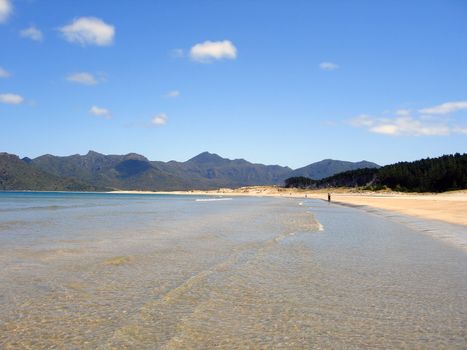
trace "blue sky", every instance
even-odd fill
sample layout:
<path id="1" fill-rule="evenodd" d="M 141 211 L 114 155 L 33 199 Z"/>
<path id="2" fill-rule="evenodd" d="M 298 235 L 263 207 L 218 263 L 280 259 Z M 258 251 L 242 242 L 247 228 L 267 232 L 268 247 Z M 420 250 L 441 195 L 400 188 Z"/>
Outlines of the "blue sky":
<path id="1" fill-rule="evenodd" d="M 0 0 L 0 151 L 32 157 L 47 153 L 62 155 L 85 153 L 91 149 L 105 154 L 140 153 L 152 160 L 185 160 L 205 150 L 230 158 L 245 158 L 249 161 L 298 167 L 326 158 L 356 161 L 364 159 L 382 164 L 467 151 L 467 0 L 419 1 L 345 1 L 201 0 L 197 1 L 63 0 Z"/>

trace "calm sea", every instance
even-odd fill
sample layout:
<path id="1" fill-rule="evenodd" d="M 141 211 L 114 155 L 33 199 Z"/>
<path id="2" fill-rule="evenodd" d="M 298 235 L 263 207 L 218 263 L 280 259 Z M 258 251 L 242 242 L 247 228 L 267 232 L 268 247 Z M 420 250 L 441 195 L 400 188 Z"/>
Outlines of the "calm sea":
<path id="1" fill-rule="evenodd" d="M 422 233 L 410 225 L 384 216 L 313 200 L 237 197 L 219 200 L 190 196 L 77 193 L 4 193 L 0 194 L 0 349 L 117 349 L 124 348 L 147 349 L 271 348 L 282 349 L 324 348 L 342 349 L 391 348 L 467 349 L 467 253 Z"/>

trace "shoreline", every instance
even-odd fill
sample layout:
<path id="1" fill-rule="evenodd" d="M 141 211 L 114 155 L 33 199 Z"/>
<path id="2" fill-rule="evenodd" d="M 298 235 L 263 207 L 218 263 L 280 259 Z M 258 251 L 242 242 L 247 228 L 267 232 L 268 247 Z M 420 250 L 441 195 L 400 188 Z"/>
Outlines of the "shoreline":
<path id="1" fill-rule="evenodd" d="M 458 225 L 467 226 L 467 190 L 462 190 L 439 193 L 424 193 L 381 191 L 366 191 L 351 189 L 322 189 L 316 190 L 290 189 L 273 186 L 251 186 L 234 189 L 224 188 L 213 190 L 160 191 L 149 191 L 123 190 L 90 192 L 84 191 L 31 191 L 23 190 L 0 192 L 23 193 L 65 193 L 114 194 L 165 195 L 238 197 L 242 196 L 259 197 L 276 197 L 280 198 L 315 199 L 327 200 L 327 192 L 331 193 L 333 203 L 349 205 L 356 207 L 368 207 L 386 210 L 418 218 L 434 220 Z"/>
<path id="2" fill-rule="evenodd" d="M 157 194 L 205 196 L 245 196 L 262 197 L 305 198 L 327 200 L 327 192 L 331 193 L 332 203 L 351 205 L 355 207 L 363 206 L 376 208 L 424 219 L 436 220 L 453 224 L 467 226 L 467 190 L 439 193 L 411 193 L 359 191 L 344 189 L 310 190 L 294 189 L 288 189 L 270 186 L 252 186 L 235 189 L 222 188 L 217 190 L 167 191 L 152 192 L 148 191 L 114 191 L 108 193 L 125 194 Z"/>

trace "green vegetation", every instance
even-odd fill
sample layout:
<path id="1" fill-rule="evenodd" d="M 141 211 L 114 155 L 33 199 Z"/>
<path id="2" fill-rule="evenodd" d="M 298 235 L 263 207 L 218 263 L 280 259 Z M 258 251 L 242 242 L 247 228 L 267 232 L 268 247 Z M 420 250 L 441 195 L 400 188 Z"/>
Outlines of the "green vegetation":
<path id="1" fill-rule="evenodd" d="M 288 188 L 304 188 L 302 189 L 308 188 L 312 188 L 316 187 L 319 181 L 317 180 L 313 180 L 313 179 L 302 176 L 294 176 L 296 177 L 291 177 L 286 179 L 285 182 L 285 187 Z"/>
<path id="2" fill-rule="evenodd" d="M 319 182 L 319 187 L 357 187 L 366 186 L 375 182 L 377 174 L 381 171 L 382 168 L 378 169 L 372 168 L 364 168 L 355 170 L 343 172 L 321 180 Z"/>
<path id="3" fill-rule="evenodd" d="M 376 190 L 384 188 L 388 188 L 399 191 L 430 192 L 442 192 L 450 190 L 467 189 L 467 154 L 461 154 L 457 153 L 453 155 L 446 155 L 436 158 L 429 158 L 411 162 L 401 162 L 376 169 L 367 168 L 344 172 L 336 175 L 319 180 L 314 180 L 304 177 L 293 177 L 285 180 L 285 187 L 308 188 L 347 187 L 363 187 Z"/>
<path id="4" fill-rule="evenodd" d="M 0 190 L 26 190 L 49 191 L 95 191 L 101 189 L 74 179 L 67 178 L 63 178 L 50 174 L 31 165 L 26 161 L 21 160 L 18 156 L 6 153 L 0 153 Z"/>
<path id="5" fill-rule="evenodd" d="M 447 155 L 437 158 L 428 158 L 413 162 L 402 162 L 384 167 L 384 171 L 378 174 L 378 181 L 375 185 L 383 185 L 392 189 L 404 191 L 435 192 L 441 192 L 449 190 L 463 189 L 467 188 L 467 154 L 462 154 L 457 153 L 453 155 Z"/>

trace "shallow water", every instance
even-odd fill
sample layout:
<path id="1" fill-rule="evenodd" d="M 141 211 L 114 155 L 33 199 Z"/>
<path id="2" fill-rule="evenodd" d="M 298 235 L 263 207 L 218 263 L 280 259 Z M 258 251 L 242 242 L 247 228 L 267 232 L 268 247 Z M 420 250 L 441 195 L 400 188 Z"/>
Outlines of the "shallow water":
<path id="1" fill-rule="evenodd" d="M 462 349 L 467 347 L 467 255 L 462 251 L 425 235 L 402 223 L 358 210 L 310 200 L 300 205 L 298 200 L 266 198 L 235 198 L 225 201 L 195 201 L 201 197 L 137 195 L 73 194 L 0 194 L 0 348 L 11 349 L 25 348 L 106 349 L 117 348 L 160 349 L 253 348 L 434 348 Z"/>

